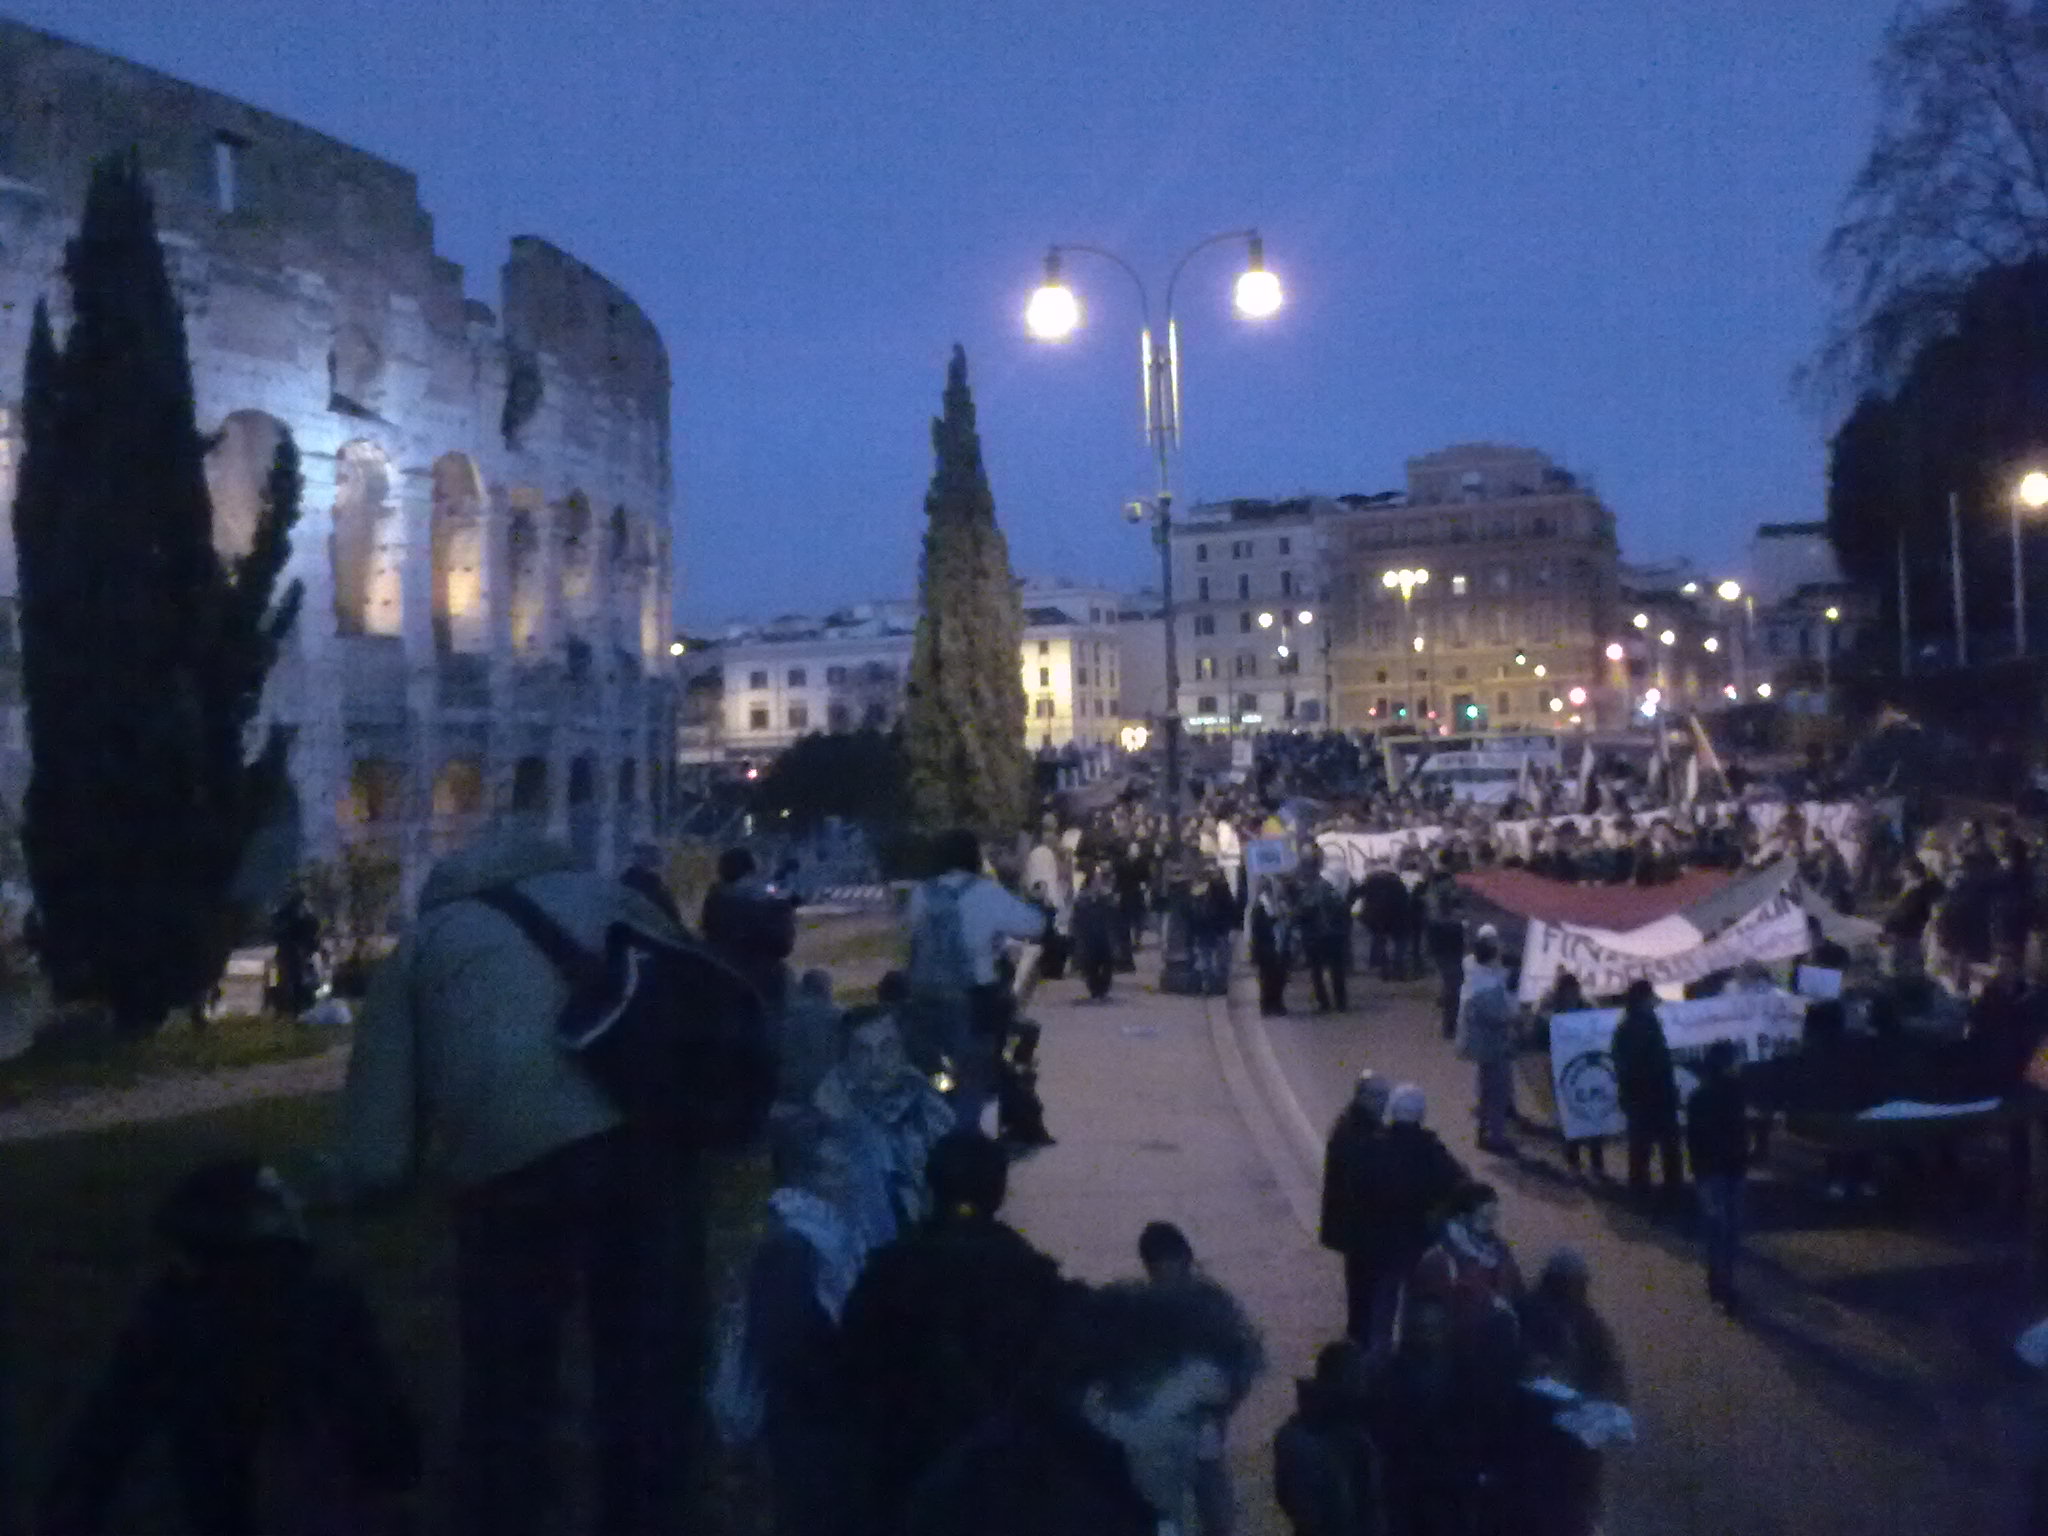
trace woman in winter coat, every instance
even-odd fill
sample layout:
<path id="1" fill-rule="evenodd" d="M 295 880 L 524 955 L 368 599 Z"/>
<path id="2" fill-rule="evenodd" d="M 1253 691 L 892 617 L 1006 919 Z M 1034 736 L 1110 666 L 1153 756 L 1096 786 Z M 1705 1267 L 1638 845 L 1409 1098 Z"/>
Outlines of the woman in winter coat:
<path id="1" fill-rule="evenodd" d="M 1540 1351 L 1548 1360 L 1552 1374 L 1585 1397 L 1626 1405 L 1628 1398 L 1626 1372 L 1613 1331 L 1589 1302 L 1590 1269 L 1578 1251 L 1563 1247 L 1551 1254 L 1521 1309 L 1523 1336 L 1531 1351 Z"/>
<path id="2" fill-rule="evenodd" d="M 1616 1028 L 1611 1046 L 1618 1100 L 1626 1125 L 1630 1188 L 1639 1197 L 1650 1193 L 1649 1163 L 1653 1146 L 1661 1155 L 1665 1194 L 1674 1194 L 1683 1188 L 1682 1152 L 1678 1124 L 1679 1103 L 1671 1053 L 1657 1009 L 1657 999 L 1648 981 L 1632 981 L 1625 995 L 1623 1015 Z"/>

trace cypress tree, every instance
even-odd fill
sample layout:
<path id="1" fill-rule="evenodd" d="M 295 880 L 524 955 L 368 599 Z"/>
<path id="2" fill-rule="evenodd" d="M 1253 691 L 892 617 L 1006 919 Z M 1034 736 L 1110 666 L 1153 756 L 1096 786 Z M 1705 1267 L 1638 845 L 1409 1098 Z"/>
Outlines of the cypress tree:
<path id="1" fill-rule="evenodd" d="M 1025 698 L 1020 667 L 1021 607 L 981 456 L 964 350 L 955 344 L 940 415 L 931 426 L 936 465 L 924 505 L 928 519 L 920 570 L 921 611 L 911 661 L 904 735 L 916 819 L 926 828 L 970 827 L 989 837 L 1008 837 L 1020 827 L 1029 808 L 1030 766 L 1023 747 Z"/>
<path id="2" fill-rule="evenodd" d="M 230 889 L 252 834 L 284 799 L 286 741 L 276 726 L 252 755 L 251 734 L 266 677 L 299 607 L 297 584 L 272 606 L 300 496 L 298 456 L 288 437 L 280 444 L 265 485 L 264 504 L 250 551 L 230 561 L 217 554 L 182 318 L 154 227 L 152 201 L 133 151 L 95 163 L 79 231 L 64 260 L 73 318 L 59 348 L 44 304 L 35 313 L 23 390 L 24 450 L 13 515 L 19 574 L 22 654 L 32 761 L 23 819 L 23 846 L 36 899 L 38 955 L 58 999 L 102 1001 L 126 1029 L 153 1028 L 171 1008 L 201 1003 L 216 985 L 237 933 Z"/>

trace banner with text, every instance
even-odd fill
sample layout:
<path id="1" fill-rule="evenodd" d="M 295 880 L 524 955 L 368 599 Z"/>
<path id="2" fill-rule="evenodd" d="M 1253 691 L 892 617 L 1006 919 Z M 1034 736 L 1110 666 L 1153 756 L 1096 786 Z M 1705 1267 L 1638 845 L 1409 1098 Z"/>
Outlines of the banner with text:
<path id="1" fill-rule="evenodd" d="M 1750 960 L 1779 961 L 1801 955 L 1810 947 L 1806 911 L 1794 889 L 1784 888 L 1709 937 L 1676 916 L 1626 933 L 1532 920 L 1527 927 L 1518 997 L 1525 1003 L 1540 1002 L 1562 970 L 1574 973 L 1589 998 L 1620 994 L 1632 981 L 1643 978 L 1655 986 L 1685 984 Z"/>
<path id="2" fill-rule="evenodd" d="M 1681 1106 L 1697 1084 L 1697 1066 L 1712 1042 L 1725 1039 L 1735 1041 L 1745 1063 L 1768 1059 L 1799 1049 L 1807 1000 L 1783 991 L 1727 993 L 1711 999 L 1661 1004 L 1658 1011 L 1671 1052 Z M 1621 1015 L 1617 1008 L 1558 1014 L 1550 1020 L 1550 1057 L 1560 1130 L 1565 1139 L 1622 1134 L 1626 1128 L 1619 1106 L 1611 1052 L 1614 1031 Z"/>

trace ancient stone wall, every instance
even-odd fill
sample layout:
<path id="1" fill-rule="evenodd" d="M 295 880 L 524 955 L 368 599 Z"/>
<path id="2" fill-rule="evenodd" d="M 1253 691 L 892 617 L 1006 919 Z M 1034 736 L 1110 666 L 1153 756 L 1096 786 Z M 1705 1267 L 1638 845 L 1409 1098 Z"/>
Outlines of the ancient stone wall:
<path id="1" fill-rule="evenodd" d="M 502 270 L 500 311 L 465 295 L 462 268 L 438 256 L 412 174 L 280 117 L 15 23 L 0 21 L 0 508 L 11 505 L 27 327 L 38 297 L 66 321 L 60 266 L 95 155 L 137 145 L 156 194 L 159 229 L 185 309 L 200 426 L 217 437 L 208 465 L 221 549 L 245 547 L 276 436 L 288 430 L 302 452 L 306 486 L 289 575 L 306 583 L 304 614 L 266 705 L 291 726 L 309 855 L 332 856 L 347 841 L 376 843 L 402 859 L 411 891 L 433 857 L 503 810 L 533 812 L 607 868 L 650 831 L 672 773 L 670 375 L 661 336 L 626 293 L 543 238 L 517 237 Z M 0 789 L 17 799 L 26 775 L 26 737 L 13 678 L 0 690 Z M 0 673 L 13 648 L 11 522 L 0 530 Z"/>

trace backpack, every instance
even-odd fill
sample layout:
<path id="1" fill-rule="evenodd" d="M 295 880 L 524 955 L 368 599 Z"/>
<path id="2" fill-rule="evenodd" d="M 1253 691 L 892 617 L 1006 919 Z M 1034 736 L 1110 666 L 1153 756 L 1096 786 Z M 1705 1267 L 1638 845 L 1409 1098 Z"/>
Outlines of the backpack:
<path id="1" fill-rule="evenodd" d="M 916 930 L 912 933 L 907 978 L 912 994 L 948 996 L 967 993 L 976 983 L 959 910 L 961 897 L 966 888 L 934 878 L 923 885 L 925 905 Z"/>
<path id="2" fill-rule="evenodd" d="M 776 1090 L 778 1065 L 761 997 L 745 978 L 691 938 L 663 942 L 619 920 L 608 925 L 602 955 L 587 950 L 537 903 L 511 885 L 479 892 L 478 899 L 510 919 L 567 980 L 570 995 L 553 1027 L 557 1046 L 572 1056 L 627 1120 L 669 1139 L 700 1147 L 732 1146 L 754 1138 L 764 1125 Z"/>

